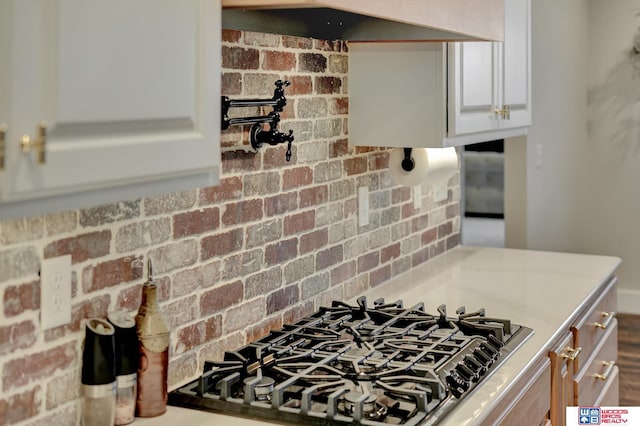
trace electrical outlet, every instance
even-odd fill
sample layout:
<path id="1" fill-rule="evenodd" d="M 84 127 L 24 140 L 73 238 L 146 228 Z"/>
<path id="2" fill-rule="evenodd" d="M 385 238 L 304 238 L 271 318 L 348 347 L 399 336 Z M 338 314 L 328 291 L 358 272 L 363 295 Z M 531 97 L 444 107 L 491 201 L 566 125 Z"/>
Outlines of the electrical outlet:
<path id="1" fill-rule="evenodd" d="M 434 202 L 438 202 L 447 200 L 448 196 L 448 188 L 446 180 L 445 182 L 441 182 L 433 184 L 433 198 Z"/>
<path id="2" fill-rule="evenodd" d="M 358 188 L 358 210 L 359 226 L 365 226 L 369 224 L 369 190 L 368 186 L 362 186 Z"/>
<path id="3" fill-rule="evenodd" d="M 41 267 L 41 328 L 44 330 L 67 324 L 71 321 L 71 256 L 67 255 L 43 260 Z"/>

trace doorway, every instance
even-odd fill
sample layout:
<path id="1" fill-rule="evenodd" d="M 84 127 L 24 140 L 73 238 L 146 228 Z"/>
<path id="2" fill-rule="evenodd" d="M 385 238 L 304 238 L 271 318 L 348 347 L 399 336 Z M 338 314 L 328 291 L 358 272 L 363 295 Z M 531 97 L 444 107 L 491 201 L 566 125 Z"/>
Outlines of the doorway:
<path id="1" fill-rule="evenodd" d="M 497 247 L 505 247 L 504 198 L 504 140 L 501 139 L 482 143 L 466 145 L 461 153 L 461 240 L 463 245 Z"/>

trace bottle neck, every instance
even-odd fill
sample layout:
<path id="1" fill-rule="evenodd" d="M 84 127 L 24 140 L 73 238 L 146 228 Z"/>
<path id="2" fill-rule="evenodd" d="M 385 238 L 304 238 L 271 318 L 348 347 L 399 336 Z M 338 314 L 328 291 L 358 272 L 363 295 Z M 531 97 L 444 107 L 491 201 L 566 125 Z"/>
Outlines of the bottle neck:
<path id="1" fill-rule="evenodd" d="M 144 283 L 143 288 L 141 306 L 149 310 L 158 310 L 159 308 L 158 300 L 157 295 L 157 286 L 152 283 Z"/>

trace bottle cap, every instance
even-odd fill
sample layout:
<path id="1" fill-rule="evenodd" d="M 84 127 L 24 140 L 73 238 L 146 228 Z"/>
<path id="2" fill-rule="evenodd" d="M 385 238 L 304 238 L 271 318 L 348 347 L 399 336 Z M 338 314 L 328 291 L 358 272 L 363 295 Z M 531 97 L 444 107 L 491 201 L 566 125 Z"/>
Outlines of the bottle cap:
<path id="1" fill-rule="evenodd" d="M 82 376 L 81 380 L 82 384 L 91 385 L 102 385 L 115 382 L 116 377 L 115 368 L 115 352 L 114 337 L 115 331 L 113 326 L 108 322 L 99 318 L 89 318 L 86 324 L 85 339 L 83 353 Z"/>
<path id="2" fill-rule="evenodd" d="M 133 317 L 124 311 L 117 311 L 108 313 L 108 320 L 113 326 L 115 330 L 115 360 L 116 376 L 128 375 L 137 372 L 138 366 L 138 340 L 135 321 Z"/>

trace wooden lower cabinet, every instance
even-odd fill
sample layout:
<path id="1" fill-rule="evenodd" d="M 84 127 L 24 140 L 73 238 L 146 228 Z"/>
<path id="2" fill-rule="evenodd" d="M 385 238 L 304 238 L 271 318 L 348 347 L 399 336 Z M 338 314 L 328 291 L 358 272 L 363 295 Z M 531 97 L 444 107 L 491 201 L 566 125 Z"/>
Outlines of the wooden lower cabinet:
<path id="1" fill-rule="evenodd" d="M 487 425 L 528 425 L 567 426 L 566 411 L 567 406 L 618 406 L 618 368 L 615 364 L 618 355 L 616 308 L 617 295 L 616 286 L 616 278 L 613 277 L 605 283 L 588 299 L 581 305 L 586 307 L 568 319 L 567 323 L 572 325 L 566 329 L 558 331 L 557 337 L 551 345 L 547 356 L 533 362 L 531 367 L 513 387 L 513 391 L 502 401 L 482 424 Z"/>
<path id="2" fill-rule="evenodd" d="M 547 360 L 543 358 L 538 361 L 530 371 L 515 387 L 511 395 L 504 399 L 502 404 L 498 406 L 491 416 L 483 422 L 483 425 L 502 425 L 506 426 L 517 425 L 542 425 L 548 419 L 549 411 L 549 404 L 548 391 L 550 387 L 551 376 L 550 371 L 550 366 Z"/>
<path id="3" fill-rule="evenodd" d="M 549 352 L 551 378 L 550 415 L 550 420 L 553 425 L 563 425 L 566 423 L 565 415 L 567 406 L 573 405 L 574 397 L 574 386 L 573 379 L 574 363 L 576 358 L 580 353 L 579 348 L 572 347 L 573 339 L 573 335 L 568 331 L 561 339 L 559 343 Z"/>

